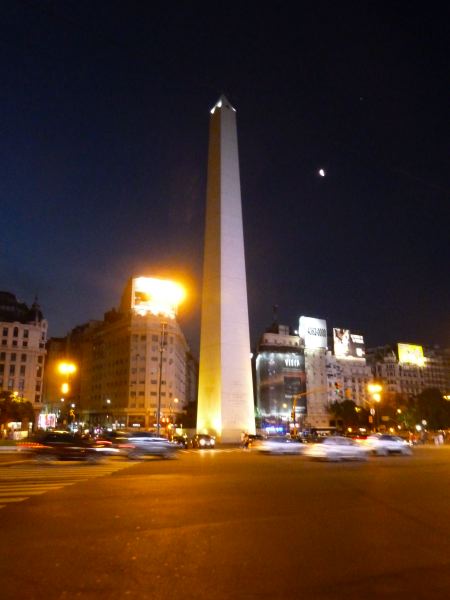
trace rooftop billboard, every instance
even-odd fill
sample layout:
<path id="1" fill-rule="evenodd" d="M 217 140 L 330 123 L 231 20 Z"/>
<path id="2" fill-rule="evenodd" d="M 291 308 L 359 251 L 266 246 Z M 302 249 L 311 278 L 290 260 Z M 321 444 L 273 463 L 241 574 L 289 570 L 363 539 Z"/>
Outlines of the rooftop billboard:
<path id="1" fill-rule="evenodd" d="M 425 362 L 423 351 L 423 347 L 418 345 L 414 345 L 402 343 L 398 343 L 398 351 L 399 363 L 404 364 L 409 364 L 419 366 L 424 366 Z"/>
<path id="2" fill-rule="evenodd" d="M 334 353 L 337 358 L 358 359 L 365 359 L 365 347 L 363 335 L 353 333 L 348 329 L 333 328 L 333 333 Z"/>
<path id="3" fill-rule="evenodd" d="M 300 337 L 304 339 L 305 348 L 312 349 L 327 348 L 327 329 L 326 320 L 302 316 L 301 315 L 299 323 L 299 331 Z"/>

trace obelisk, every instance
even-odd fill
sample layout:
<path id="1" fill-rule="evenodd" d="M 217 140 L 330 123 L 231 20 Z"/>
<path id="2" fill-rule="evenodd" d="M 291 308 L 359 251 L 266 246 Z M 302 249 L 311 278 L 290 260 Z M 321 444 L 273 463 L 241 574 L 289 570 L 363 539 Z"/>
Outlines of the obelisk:
<path id="1" fill-rule="evenodd" d="M 248 308 L 238 152 L 236 112 L 223 94 L 211 111 L 209 137 L 206 217 L 205 229 L 199 377 L 197 428 L 198 433 L 213 433 L 224 443 L 240 442 L 242 432 L 255 433 L 255 425 L 251 365 Z"/>

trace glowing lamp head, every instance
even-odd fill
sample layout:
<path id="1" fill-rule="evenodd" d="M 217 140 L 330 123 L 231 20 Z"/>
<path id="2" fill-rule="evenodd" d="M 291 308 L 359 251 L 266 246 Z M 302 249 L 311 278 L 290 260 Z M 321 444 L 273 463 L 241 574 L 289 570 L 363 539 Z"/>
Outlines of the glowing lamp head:
<path id="1" fill-rule="evenodd" d="M 369 384 L 368 387 L 368 391 L 372 394 L 380 394 L 382 390 L 382 386 L 379 384 Z"/>
<path id="2" fill-rule="evenodd" d="M 64 362 L 60 362 L 58 365 L 58 372 L 63 375 L 69 375 L 75 373 L 77 369 L 76 365 L 72 363 Z"/>

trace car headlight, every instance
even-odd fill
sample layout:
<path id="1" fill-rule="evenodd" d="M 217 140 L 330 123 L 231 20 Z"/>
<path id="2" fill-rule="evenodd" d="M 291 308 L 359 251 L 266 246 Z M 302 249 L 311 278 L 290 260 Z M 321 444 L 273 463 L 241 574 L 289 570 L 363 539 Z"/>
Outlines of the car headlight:
<path id="1" fill-rule="evenodd" d="M 205 440 L 203 439 L 201 439 L 199 443 L 200 443 L 201 446 L 204 446 L 205 444 Z"/>

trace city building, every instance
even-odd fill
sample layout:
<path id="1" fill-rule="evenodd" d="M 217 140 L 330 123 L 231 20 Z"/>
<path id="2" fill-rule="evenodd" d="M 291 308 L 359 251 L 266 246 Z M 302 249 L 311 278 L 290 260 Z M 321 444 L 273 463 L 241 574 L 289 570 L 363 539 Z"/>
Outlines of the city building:
<path id="1" fill-rule="evenodd" d="M 373 376 L 382 384 L 385 392 L 393 394 L 400 394 L 406 397 L 417 395 L 426 388 L 437 388 L 444 395 L 448 395 L 450 391 L 449 383 L 450 377 L 449 350 L 436 347 L 430 347 L 401 343 L 393 344 L 367 349 L 367 359 L 372 371 Z"/>
<path id="2" fill-rule="evenodd" d="M 92 426 L 96 425 L 150 427 L 166 427 L 168 423 L 181 425 L 183 411 L 188 403 L 194 401 L 196 390 L 196 366 L 183 333 L 176 318 L 176 308 L 181 299 L 180 290 L 172 282 L 145 277 L 131 278 L 127 285 L 119 308 L 107 312 L 102 321 L 93 321 L 76 328 L 63 340 L 50 340 L 48 374 L 46 378 L 46 404 L 48 410 L 62 411 L 68 421 L 81 421 Z M 76 370 L 69 379 L 58 372 L 58 364 L 61 360 L 76 365 Z M 65 397 L 62 391 L 65 382 L 69 390 Z"/>
<path id="3" fill-rule="evenodd" d="M 330 415 L 328 409 L 327 355 L 327 325 L 325 320 L 305 316 L 301 316 L 299 322 L 299 334 L 304 344 L 307 401 L 306 405 L 307 415 L 307 426 L 315 428 L 326 428 L 330 426 Z"/>
<path id="4" fill-rule="evenodd" d="M 40 411 L 42 406 L 42 396 L 43 376 L 46 352 L 45 348 L 48 324 L 43 315 L 36 300 L 29 309 L 25 303 L 18 301 L 14 294 L 7 292 L 0 292 L 0 331 L 1 335 L 0 360 L 0 391 L 6 391 L 12 394 L 20 401 L 30 401 L 37 415 Z"/>
<path id="5" fill-rule="evenodd" d="M 289 327 L 274 322 L 260 338 L 257 348 L 255 360 L 256 390 L 256 410 L 258 427 L 267 432 L 275 431 L 282 432 L 289 431 L 290 425 L 302 427 L 306 416 L 306 390 L 304 349 L 300 342 L 300 337 L 290 331 Z"/>
<path id="6" fill-rule="evenodd" d="M 250 347 L 248 308 L 245 263 L 236 118 L 236 111 L 223 95 L 211 111 L 209 138 L 207 192 L 203 274 L 197 431 L 201 433 L 212 433 L 219 436 L 223 442 L 239 442 L 243 431 L 255 433 L 255 422 Z"/>
<path id="7" fill-rule="evenodd" d="M 334 351 L 327 350 L 326 361 L 328 388 L 328 403 L 330 404 L 336 401 L 351 400 L 358 406 L 367 407 L 371 401 L 368 386 L 373 379 L 371 368 L 367 364 L 365 353 L 365 345 L 363 336 L 348 329 L 333 328 L 332 342 Z"/>

